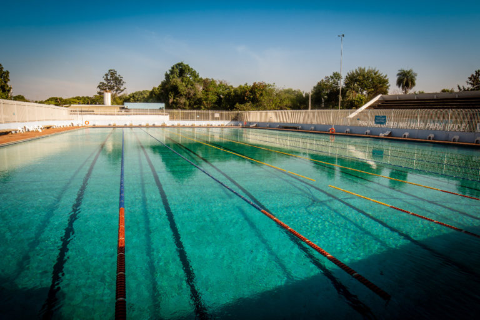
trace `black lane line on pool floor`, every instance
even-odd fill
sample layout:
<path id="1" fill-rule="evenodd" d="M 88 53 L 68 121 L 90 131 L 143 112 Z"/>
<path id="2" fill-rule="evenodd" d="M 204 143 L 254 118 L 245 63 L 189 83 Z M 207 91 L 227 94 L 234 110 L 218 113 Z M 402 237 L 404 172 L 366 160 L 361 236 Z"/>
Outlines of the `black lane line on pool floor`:
<path id="1" fill-rule="evenodd" d="M 266 216 L 293 234 L 298 238 L 303 241 L 309 246 L 332 262 L 345 272 L 351 276 L 381 298 L 387 302 L 392 298 L 389 294 L 357 272 L 314 243 L 309 240 L 289 226 L 282 222 L 271 213 L 266 211 L 231 188 L 200 167 L 159 140 L 143 129 L 143 131 L 167 148 L 208 176 L 215 181 L 246 202 Z"/>
<path id="2" fill-rule="evenodd" d="M 350 172 L 342 171 L 342 174 L 346 174 L 353 177 L 381 186 L 381 187 L 390 189 L 398 192 L 421 200 L 446 209 L 455 212 L 473 219 L 480 220 L 480 218 L 469 214 L 463 211 L 451 208 L 447 206 L 441 204 L 413 194 L 402 191 L 369 179 L 360 176 Z M 300 158 L 300 160 L 308 163 L 312 163 L 316 165 L 327 169 L 336 172 L 336 167 L 329 166 L 321 163 L 315 162 L 310 161 L 306 159 Z M 208 142 L 215 146 L 229 151 L 239 153 L 237 154 L 242 154 L 235 150 L 226 147 L 213 142 Z M 356 183 L 358 182 L 350 178 L 350 179 Z M 385 193 L 384 192 L 377 190 L 377 192 Z M 412 204 L 417 207 L 419 205 Z M 247 148 L 250 145 L 246 144 Z M 428 212 L 432 213 L 431 211 Z"/>
<path id="3" fill-rule="evenodd" d="M 262 233 L 260 231 L 242 210 L 242 216 L 246 221 L 247 223 L 252 229 L 256 235 L 266 247 L 267 252 L 272 256 L 274 260 L 285 275 L 289 281 L 293 281 L 294 277 L 281 260 L 268 244 Z M 202 160 L 226 178 L 235 185 L 241 190 L 258 205 L 262 206 L 260 202 L 255 198 L 246 190 L 230 177 L 211 163 L 206 159 L 196 153 L 192 150 L 176 141 L 170 138 L 165 138 L 170 141 L 171 141 L 176 145 L 194 155 Z M 227 191 L 224 187 L 220 189 Z M 194 159 L 196 162 L 196 159 L 192 157 L 191 159 Z M 228 195 L 232 195 L 229 192 Z"/>
<path id="4" fill-rule="evenodd" d="M 15 272 L 10 278 L 13 283 L 18 276 L 22 273 L 29 264 L 31 258 L 31 254 L 34 252 L 36 247 L 40 244 L 40 240 L 56 210 L 57 210 L 63 197 L 73 181 L 80 171 L 85 165 L 92 156 L 97 152 L 96 147 L 95 150 L 91 153 L 74 173 L 68 181 L 60 191 L 54 201 L 46 211 L 48 212 L 43 216 L 34 233 L 33 240 L 28 243 L 27 248 L 25 253 L 20 260 L 19 259 L 15 268 Z"/>
<path id="5" fill-rule="evenodd" d="M 153 251 L 151 232 L 151 223 L 148 210 L 146 192 L 145 187 L 145 183 L 143 165 L 140 148 L 136 148 L 137 152 L 139 167 L 139 172 L 141 188 L 141 209 L 143 214 L 144 226 L 146 231 L 145 235 L 146 239 L 145 251 L 148 258 L 147 264 L 150 275 L 151 281 L 150 280 L 152 292 L 153 293 L 150 297 L 152 301 L 154 313 L 156 316 L 160 315 L 160 302 L 161 296 L 157 281 L 155 275 L 157 272 L 154 261 L 153 255 L 154 249 Z"/>
<path id="6" fill-rule="evenodd" d="M 397 234 L 414 244 L 427 251 L 439 260 L 443 261 L 446 265 L 454 267 L 461 271 L 470 275 L 476 278 L 480 278 L 478 272 L 468 267 L 458 263 L 452 260 L 447 256 L 427 246 L 416 240 L 407 234 L 395 228 L 390 226 L 386 223 L 370 214 L 352 205 L 328 192 L 325 191 L 308 182 L 303 180 L 296 177 L 291 177 L 296 180 L 334 199 L 358 212 L 368 218 L 378 223 L 384 227 Z M 286 177 L 290 177 L 290 175 L 283 175 L 283 172 L 277 172 L 277 170 L 270 170 L 262 166 L 261 168 L 270 172 L 279 178 L 281 173 L 284 178 L 281 179 L 289 183 Z M 380 243 L 384 242 L 375 237 Z M 290 183 L 290 184 L 296 188 L 300 188 L 298 187 Z"/>
<path id="7" fill-rule="evenodd" d="M 61 239 L 62 243 L 58 254 L 56 262 L 53 268 L 51 285 L 49 289 L 48 296 L 39 314 L 44 319 L 51 319 L 55 310 L 56 310 L 58 300 L 56 296 L 61 289 L 59 285 L 64 274 L 64 267 L 67 260 L 66 256 L 68 251 L 68 246 L 74 233 L 74 222 L 78 219 L 85 191 L 97 160 L 107 141 L 113 132 L 112 130 L 101 145 L 94 158 L 79 190 L 74 204 L 70 213 L 67 226 Z"/>
<path id="8" fill-rule="evenodd" d="M 376 318 L 368 306 L 358 299 L 358 297 L 350 292 L 347 287 L 336 278 L 330 270 L 323 265 L 301 241 L 283 229 L 280 228 L 290 239 L 301 250 L 314 266 L 318 268 L 331 283 L 341 297 L 343 297 L 346 303 L 366 319 L 374 319 Z M 193 154 L 209 165 L 236 186 L 250 198 L 254 202 L 259 206 L 264 208 L 269 211 L 267 207 L 262 204 L 259 200 L 232 178 L 206 159 L 187 147 L 171 138 L 166 139 L 172 141 L 180 147 Z M 256 233 L 258 238 L 267 246 L 267 250 L 284 272 L 287 272 L 286 268 L 265 239 L 260 231 L 248 217 L 244 211 L 239 208 L 246 221 L 252 229 Z"/>
<path id="9" fill-rule="evenodd" d="M 366 234 L 367 234 L 380 243 L 386 248 L 388 248 L 388 245 L 386 243 L 366 229 L 357 223 L 347 217 L 343 215 L 337 210 L 325 203 L 324 204 L 325 206 L 329 208 L 333 212 L 340 216 L 345 220 L 353 225 Z M 275 175 L 278 177 L 289 184 L 293 187 L 299 190 L 303 193 L 307 193 L 304 190 L 297 186 L 286 180 L 282 177 Z M 213 145 L 220 148 L 241 154 L 241 153 L 234 150 L 228 148 L 224 146 L 220 146 L 214 143 L 210 143 Z M 314 196 L 310 194 L 309 198 L 318 203 L 322 203 L 322 201 Z M 261 167 L 264 171 L 268 168 L 262 167 Z"/>
<path id="10" fill-rule="evenodd" d="M 429 173 L 442 176 L 464 180 L 468 181 L 479 182 L 479 180 L 470 179 L 468 178 L 451 175 L 420 169 L 412 168 L 399 165 L 391 164 L 372 159 L 369 160 L 380 164 L 409 169 L 417 171 Z M 347 159 L 352 159 L 363 163 L 364 159 L 356 157 L 344 155 L 336 154 L 334 155 Z M 295 148 L 307 150 L 321 153 L 326 154 L 331 156 L 331 153 L 323 152 L 318 150 L 302 147 L 295 147 Z M 247 137 L 253 140 L 264 142 L 274 143 L 269 141 L 254 139 Z M 473 190 L 480 191 L 480 189 L 475 188 L 466 186 L 465 187 Z M 414 173 L 396 169 L 398 170 L 396 171 L 409 173 L 412 174 L 416 174 Z M 328 146 L 324 147 L 336 148 L 340 148 L 342 147 Z M 281 146 L 288 147 L 279 143 L 275 143 Z M 267 137 L 264 135 L 253 135 L 256 136 Z M 464 167 L 466 168 L 475 169 L 471 167 Z M 439 179 L 433 179 L 438 180 Z M 442 163 L 437 163 L 440 164 Z"/>
<path id="11" fill-rule="evenodd" d="M 170 228 L 172 232 L 178 255 L 182 264 L 182 267 L 186 277 L 186 281 L 190 289 L 191 297 L 194 304 L 196 317 L 200 319 L 209 319 L 210 317 L 204 304 L 200 293 L 196 287 L 195 273 L 190 263 L 177 226 L 174 217 L 173 212 L 170 206 L 167 196 L 153 165 L 143 145 L 135 132 L 135 136 L 144 154 L 153 176 L 161 197 L 163 205 L 165 209 Z"/>

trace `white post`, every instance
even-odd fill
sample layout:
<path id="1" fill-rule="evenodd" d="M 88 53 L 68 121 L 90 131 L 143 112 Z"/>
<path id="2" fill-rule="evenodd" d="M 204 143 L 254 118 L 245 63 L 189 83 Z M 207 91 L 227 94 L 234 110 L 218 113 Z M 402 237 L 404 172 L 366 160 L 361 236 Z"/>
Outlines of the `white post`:
<path id="1" fill-rule="evenodd" d="M 340 69 L 340 73 L 339 90 L 339 111 L 341 107 L 341 103 L 342 97 L 341 98 L 342 81 L 342 69 L 343 51 L 343 40 L 344 34 L 342 34 L 337 36 L 341 38 L 341 54 Z"/>

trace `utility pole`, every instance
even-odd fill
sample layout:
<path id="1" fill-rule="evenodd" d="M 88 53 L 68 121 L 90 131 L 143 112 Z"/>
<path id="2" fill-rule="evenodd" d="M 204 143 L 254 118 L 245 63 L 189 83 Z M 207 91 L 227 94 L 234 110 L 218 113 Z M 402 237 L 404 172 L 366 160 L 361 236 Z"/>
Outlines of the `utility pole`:
<path id="1" fill-rule="evenodd" d="M 311 92 L 310 90 L 309 97 L 309 109 L 308 109 L 310 112 L 311 108 Z"/>
<path id="2" fill-rule="evenodd" d="M 340 73 L 339 90 L 339 111 L 341 107 L 341 103 L 342 97 L 341 98 L 342 83 L 342 69 L 343 51 L 343 40 L 344 34 L 342 34 L 337 36 L 341 38 L 341 52 L 340 69 Z"/>

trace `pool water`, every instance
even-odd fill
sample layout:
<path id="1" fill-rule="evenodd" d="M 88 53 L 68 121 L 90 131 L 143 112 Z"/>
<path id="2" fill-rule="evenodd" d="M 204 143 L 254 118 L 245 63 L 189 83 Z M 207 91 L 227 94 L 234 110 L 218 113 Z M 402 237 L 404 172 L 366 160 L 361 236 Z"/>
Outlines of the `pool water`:
<path id="1" fill-rule="evenodd" d="M 378 203 L 384 203 L 480 235 L 480 154 L 477 149 L 419 143 L 269 130 L 227 128 L 89 128 L 0 148 L 0 318 L 114 319 L 120 176 L 124 135 L 127 317 L 133 319 L 365 319 L 471 319 L 480 313 L 480 238 L 413 216 Z M 280 227 L 246 200 L 266 210 L 389 294 L 391 298 L 386 301 L 340 268 Z"/>

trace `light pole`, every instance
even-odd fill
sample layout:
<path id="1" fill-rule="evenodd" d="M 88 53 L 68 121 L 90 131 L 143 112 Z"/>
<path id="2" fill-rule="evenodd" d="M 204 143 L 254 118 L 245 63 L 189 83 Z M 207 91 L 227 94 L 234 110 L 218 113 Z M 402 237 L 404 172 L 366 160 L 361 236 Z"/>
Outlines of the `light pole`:
<path id="1" fill-rule="evenodd" d="M 340 69 L 340 73 L 339 90 L 339 111 L 341 107 L 341 103 L 342 97 L 341 98 L 342 81 L 342 69 L 343 51 L 343 40 L 344 34 L 342 34 L 337 36 L 341 38 L 341 52 Z"/>

